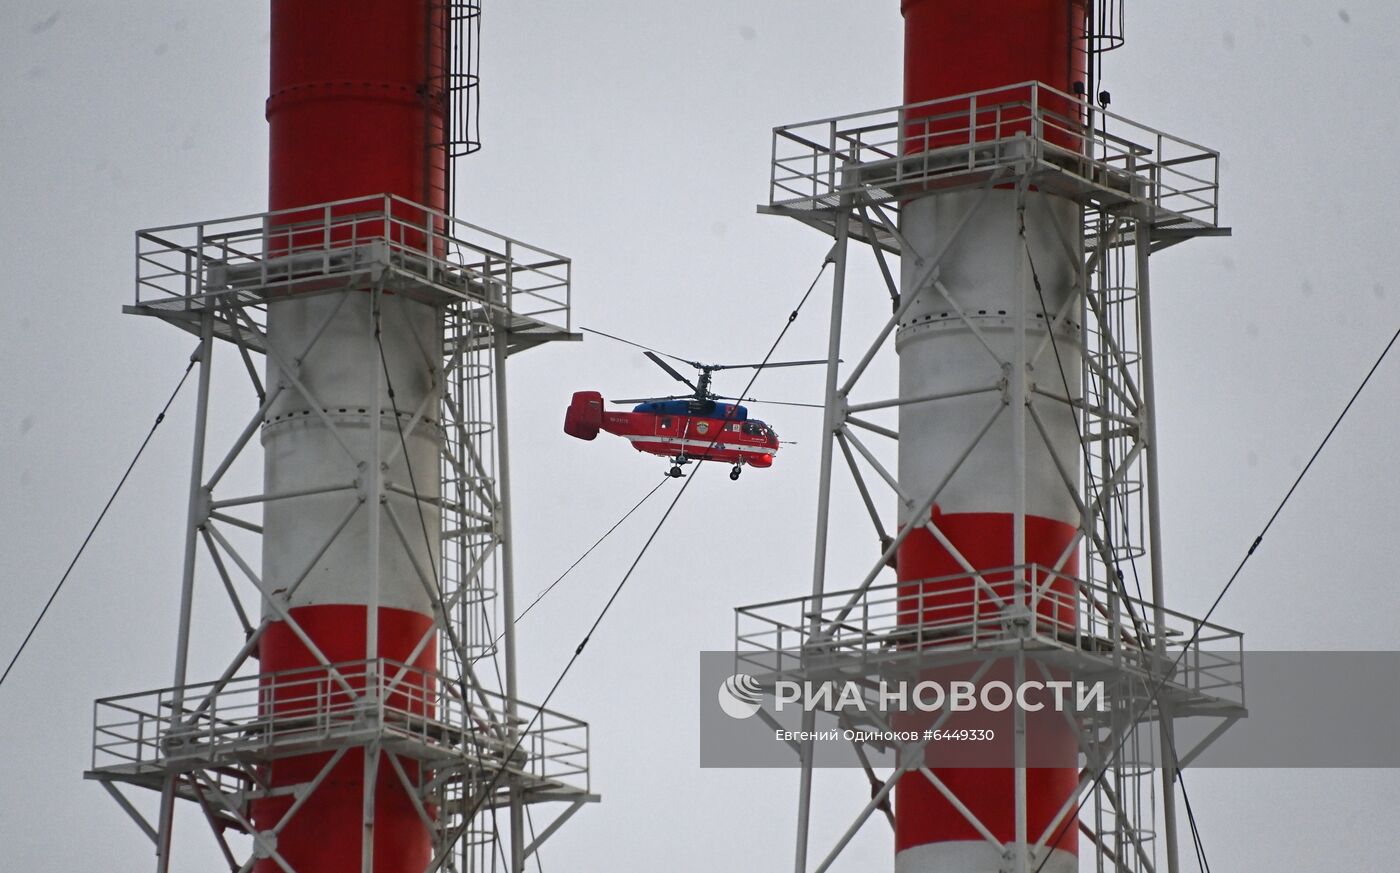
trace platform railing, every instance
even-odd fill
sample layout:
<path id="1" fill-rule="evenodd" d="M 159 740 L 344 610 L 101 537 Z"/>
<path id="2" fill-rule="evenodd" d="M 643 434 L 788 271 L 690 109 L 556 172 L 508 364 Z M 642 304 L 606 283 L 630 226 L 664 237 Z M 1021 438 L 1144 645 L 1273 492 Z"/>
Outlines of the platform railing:
<path id="1" fill-rule="evenodd" d="M 1218 152 L 1139 123 L 1039 82 L 1027 82 L 927 101 L 774 128 L 770 182 L 770 206 L 806 210 L 835 209 L 842 194 L 858 192 L 877 201 L 897 201 L 930 189 L 941 181 L 1031 161 L 1081 180 L 1085 186 L 1103 189 L 1210 228 L 1218 224 Z"/>
<path id="2" fill-rule="evenodd" d="M 374 270 L 389 268 L 410 284 L 418 283 L 447 297 L 470 301 L 567 331 L 571 330 L 571 261 L 565 257 L 472 224 L 393 195 L 372 196 L 138 231 L 136 237 L 136 302 L 138 306 L 199 308 L 207 297 L 232 298 L 241 304 L 258 306 L 270 298 L 337 287 Z"/>
<path id="3" fill-rule="evenodd" d="M 271 759 L 349 745 L 372 736 L 394 742 L 406 754 L 447 767 L 460 760 L 485 769 L 500 767 L 544 782 L 588 789 L 589 759 L 588 724 L 553 711 L 520 703 L 517 724 L 501 726 L 506 701 L 499 694 L 474 688 L 464 700 L 457 684 L 438 672 L 386 659 L 375 659 L 254 675 L 219 683 L 160 689 L 98 700 L 95 705 L 92 762 L 93 771 L 112 770 L 132 774 L 178 768 L 187 763 L 208 765 L 223 761 Z"/>
<path id="4" fill-rule="evenodd" d="M 869 587 L 866 591 L 832 591 L 815 600 L 810 595 L 736 608 L 736 647 L 739 669 L 754 673 L 792 673 L 819 664 L 839 664 L 842 669 L 883 666 L 962 651 L 996 651 L 1032 643 L 1039 649 L 1082 654 L 1097 661 L 1113 661 L 1145 675 L 1161 669 L 1155 650 L 1159 630 L 1151 603 L 1035 563 Z M 1170 681 L 1179 688 L 1242 704 L 1243 640 L 1239 632 L 1168 609 L 1164 613 L 1168 663 L 1177 664 Z"/>

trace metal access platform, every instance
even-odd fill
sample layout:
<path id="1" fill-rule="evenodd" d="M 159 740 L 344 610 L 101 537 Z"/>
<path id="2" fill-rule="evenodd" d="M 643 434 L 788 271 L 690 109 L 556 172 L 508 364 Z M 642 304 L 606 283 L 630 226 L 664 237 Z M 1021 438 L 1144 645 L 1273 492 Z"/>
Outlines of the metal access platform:
<path id="1" fill-rule="evenodd" d="M 529 796 L 549 795 L 548 799 L 589 793 L 588 724 L 556 712 L 521 703 L 514 726 L 501 720 L 503 696 L 474 686 L 464 699 L 461 686 L 443 674 L 388 659 L 340 662 L 331 666 L 267 673 L 184 687 L 181 703 L 177 703 L 174 687 L 107 698 L 95 702 L 91 778 L 124 782 L 159 790 L 168 775 L 202 770 L 228 773 L 266 761 L 360 746 L 374 738 L 383 751 L 428 765 L 436 772 L 492 774 L 503 768 Z M 239 800 L 254 797 L 260 789 L 250 779 L 240 778 Z"/>
<path id="2" fill-rule="evenodd" d="M 896 218 L 901 200 L 933 192 L 976 188 L 1012 179 L 1105 211 L 1146 216 L 1158 246 L 1188 237 L 1226 232 L 1218 228 L 1219 153 L 1100 108 L 1089 101 L 1038 82 L 1027 82 L 940 99 L 782 126 L 774 128 L 768 202 L 760 211 L 792 217 L 834 236 L 842 203 L 852 212 L 851 237 L 897 253 L 902 249 Z M 862 206 L 881 206 L 879 222 L 861 221 Z"/>
<path id="3" fill-rule="evenodd" d="M 198 335 L 201 311 L 208 305 L 216 309 L 215 333 L 259 353 L 266 305 L 282 297 L 378 288 L 438 305 L 479 310 L 506 325 L 512 352 L 548 341 L 579 339 L 571 324 L 571 259 L 535 247 L 391 194 L 373 196 L 142 230 L 136 234 L 136 300 L 125 312 L 157 317 Z M 247 331 L 233 312 L 247 310 L 260 331 Z"/>
<path id="4" fill-rule="evenodd" d="M 1031 564 L 930 579 L 902 582 L 773 601 L 736 609 L 736 671 L 750 674 L 765 688 L 780 680 L 819 682 L 863 676 L 913 680 L 933 668 L 1023 652 L 1045 665 L 1089 681 L 1101 679 L 1141 701 L 1140 719 L 1155 720 L 1160 705 L 1169 706 L 1175 718 L 1202 715 L 1237 719 L 1245 716 L 1242 633 L 1174 610 L 1160 609 L 1166 624 L 1159 626 L 1151 603 L 1041 565 Z M 1154 648 L 1160 636 L 1169 640 L 1165 660 L 1171 671 L 1164 679 L 1164 659 Z"/>
<path id="5" fill-rule="evenodd" d="M 372 743 L 384 753 L 434 832 L 446 832 L 454 809 L 488 810 L 509 805 L 513 785 L 524 803 L 565 802 L 577 806 L 598 799 L 589 792 L 589 725 L 551 710 L 518 703 L 514 722 L 501 719 L 507 705 L 502 695 L 429 670 L 386 659 L 354 661 L 105 698 L 95 702 L 91 767 L 84 776 L 108 786 L 123 784 L 157 791 L 170 784 L 177 797 L 199 803 L 219 827 L 256 835 L 246 814 L 251 800 L 287 792 L 260 784 L 258 768 L 271 760 L 318 754 L 332 756 L 316 783 L 298 787 L 298 796 L 312 793 L 342 755 Z M 408 778 L 404 762 L 413 762 L 433 773 L 433 780 L 419 786 Z M 449 812 L 448 819 L 425 814 L 431 807 Z"/>

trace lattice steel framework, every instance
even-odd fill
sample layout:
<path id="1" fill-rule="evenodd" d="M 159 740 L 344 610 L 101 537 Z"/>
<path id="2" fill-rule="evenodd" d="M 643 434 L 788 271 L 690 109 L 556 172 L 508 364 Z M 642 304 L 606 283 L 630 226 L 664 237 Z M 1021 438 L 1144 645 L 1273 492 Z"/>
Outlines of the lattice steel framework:
<path id="1" fill-rule="evenodd" d="M 539 845 L 594 795 L 590 793 L 586 723 L 520 702 L 515 685 L 506 356 L 547 342 L 571 339 L 570 260 L 398 198 L 380 196 L 137 232 L 136 302 L 126 311 L 159 318 L 199 336 L 199 375 L 174 685 L 96 702 L 92 764 L 86 775 L 103 786 L 156 844 L 158 871 L 169 870 L 174 802 L 185 799 L 200 808 L 231 871 L 247 871 L 262 858 L 295 873 L 277 849 L 277 836 L 345 755 L 364 755 L 368 772 L 402 786 L 434 844 L 428 871 L 520 871 Z M 440 524 L 442 547 L 427 563 L 413 556 L 413 572 L 430 599 L 433 622 L 416 651 L 438 642 L 438 662 L 433 669 L 381 658 L 332 663 L 320 653 L 285 604 L 356 515 L 376 515 L 405 555 L 422 556 L 429 524 Z M 338 528 L 305 555 L 302 575 L 274 590 L 255 568 L 263 507 L 313 492 L 226 494 L 225 476 L 264 426 L 278 396 L 297 396 L 344 451 L 345 481 L 314 492 L 355 496 Z M 433 387 L 420 408 L 394 408 L 378 367 L 363 396 L 380 398 L 369 420 L 393 421 L 399 439 L 352 440 L 341 414 L 367 412 L 327 407 L 298 377 L 300 365 L 340 309 L 367 295 L 375 328 L 395 317 L 383 304 L 404 296 L 435 307 L 442 336 L 414 335 L 424 377 Z M 213 584 L 224 590 L 247 641 L 216 680 L 192 684 L 186 678 L 192 635 L 190 613 L 196 585 Z M 247 375 L 257 403 L 244 428 L 221 454 L 207 451 L 212 361 L 221 347 Z M 287 358 L 267 339 L 267 306 L 292 296 L 327 295 L 340 301 L 307 346 Z M 315 668 L 260 673 L 255 663 L 259 640 L 274 621 L 284 622 L 318 658 Z M 271 787 L 264 776 L 268 761 L 317 754 L 329 756 L 317 776 L 296 786 Z M 440 468 L 402 472 L 401 453 L 415 434 L 431 428 L 445 432 Z M 255 827 L 249 804 L 279 793 L 293 798 L 280 823 Z M 148 788 L 162 799 L 156 816 L 147 815 L 122 789 Z M 276 380 L 265 385 L 254 360 L 268 355 Z M 265 616 L 258 622 L 241 593 L 250 587 Z M 553 812 L 536 831 L 528 807 Z M 375 803 L 365 804 L 365 833 L 374 831 Z M 252 838 L 246 854 L 229 833 Z"/>
<path id="2" fill-rule="evenodd" d="M 1030 82 L 941 100 L 775 128 L 769 201 L 759 211 L 796 219 L 834 237 L 834 272 L 812 592 L 809 596 L 737 609 L 737 668 L 769 687 L 779 679 L 819 682 L 834 678 L 914 679 L 936 665 L 1012 658 L 1019 677 L 1066 668 L 1108 681 L 1111 711 L 1074 716 L 1082 763 L 1078 788 L 1041 834 L 1027 829 L 1024 774 L 1016 784 L 1019 840 L 1001 843 L 928 767 L 919 766 L 921 743 L 908 748 L 893 773 L 878 774 L 858 743 L 872 792 L 848 829 L 808 867 L 813 747 L 794 747 L 801 761 L 796 872 L 833 870 L 845 846 L 877 810 L 890 814 L 890 794 L 901 775 L 920 772 L 1000 853 L 1007 873 L 1034 872 L 1059 828 L 1076 824 L 1092 848 L 1095 871 L 1177 872 L 1174 773 L 1201 749 L 1174 749 L 1172 721 L 1186 716 L 1217 719 L 1207 743 L 1244 714 L 1241 634 L 1166 608 L 1160 531 L 1148 259 L 1151 253 L 1193 237 L 1229 234 L 1217 224 L 1218 154 L 1038 83 Z M 979 569 L 960 556 L 930 514 L 944 488 L 1003 415 L 1019 435 L 1007 463 L 1024 472 L 1027 443 L 1044 446 L 1081 519 L 1059 562 Z M 891 259 L 900 257 L 915 289 L 947 304 L 928 329 L 968 331 L 986 347 L 985 379 L 974 387 L 929 396 L 859 399 L 870 363 L 901 326 L 916 297 Z M 1015 311 L 967 311 L 940 275 L 940 261 L 980 209 L 1013 208 L 1024 239 Z M 877 417 L 918 404 L 963 416 L 956 401 L 978 395 L 1001 399 L 936 487 L 927 493 L 908 493 L 871 439 L 899 441 L 899 429 Z M 880 546 L 863 578 L 833 587 L 826 576 L 834 459 L 848 469 Z M 848 250 L 852 239 L 871 250 L 894 310 L 877 334 L 843 350 Z M 968 191 L 966 210 L 934 251 L 918 250 L 900 233 L 900 208 L 921 195 Z M 907 535 L 925 529 L 961 562 L 961 575 L 878 585 Z M 1059 258 L 1076 273 L 1069 295 L 1056 311 L 1046 310 L 1036 269 Z M 1055 194 L 1079 205 L 1083 230 L 1079 239 L 1067 239 L 1034 192 Z M 1059 456 L 1046 420 L 1067 410 L 1073 420 L 1080 456 Z M 872 704 L 867 713 L 833 712 L 843 725 L 889 728 Z M 1002 356 L 985 337 L 990 331 L 1013 332 L 1015 357 Z M 939 607 L 922 601 L 930 581 L 944 600 L 961 604 L 940 619 Z M 892 492 L 900 523 L 887 522 L 882 495 Z M 1016 526 L 1028 515 L 1022 486 Z M 975 605 L 986 600 L 997 607 L 979 615 Z"/>

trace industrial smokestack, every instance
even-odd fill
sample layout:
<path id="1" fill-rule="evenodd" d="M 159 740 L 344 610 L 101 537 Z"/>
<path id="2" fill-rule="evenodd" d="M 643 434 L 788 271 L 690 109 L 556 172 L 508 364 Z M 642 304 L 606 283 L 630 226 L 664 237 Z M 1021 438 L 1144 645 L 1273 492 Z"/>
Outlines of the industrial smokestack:
<path id="1" fill-rule="evenodd" d="M 273 589 L 293 585 L 318 544 L 335 539 L 285 605 L 307 637 L 303 639 L 265 605 L 269 625 L 258 649 L 264 675 L 316 667 L 319 653 L 332 662 L 385 659 L 431 671 L 438 661 L 432 595 L 416 576 L 415 567 L 436 567 L 441 558 L 438 463 L 445 439 L 436 412 L 441 403 L 441 380 L 422 362 L 442 360 L 442 312 L 429 301 L 357 290 L 290 296 L 267 306 L 268 384 L 299 379 L 323 406 L 312 410 L 301 392 L 285 392 L 267 410 L 262 430 L 266 492 L 309 494 L 267 504 L 264 523 L 263 578 Z M 390 204 L 391 239 L 422 249 L 428 233 L 446 230 L 416 203 L 440 212 L 446 205 L 445 83 L 447 6 L 432 0 L 360 3 L 351 8 L 336 0 L 274 0 L 271 6 L 271 84 L 266 113 L 269 126 L 269 208 L 274 212 L 381 193 L 403 198 Z M 374 769 L 393 774 L 387 755 L 344 755 L 278 836 L 278 851 L 299 873 L 331 873 L 360 867 L 363 842 L 373 840 L 375 873 L 419 873 L 431 857 L 430 834 L 398 780 L 374 778 Z M 267 778 L 274 790 L 316 779 L 331 756 L 323 753 L 271 761 Z M 261 828 L 273 828 L 297 798 L 275 794 L 253 804 L 253 823 Z M 291 249 L 302 243 L 297 225 L 321 219 L 314 211 L 278 214 L 271 232 Z M 374 471 L 359 469 L 353 459 L 380 458 L 384 481 L 417 488 L 419 499 L 380 488 Z M 355 511 L 363 501 L 381 505 L 411 526 L 406 543 L 396 537 L 388 514 Z M 352 222 L 333 227 L 331 246 L 354 247 L 362 229 Z M 295 686 L 283 695 L 274 690 L 265 705 L 295 710 L 305 689 Z M 395 411 L 428 411 L 400 443 Z M 333 221 L 364 207 L 354 202 L 329 208 Z M 260 873 L 281 870 L 276 860 L 263 859 L 255 869 Z M 428 681 L 421 672 L 404 679 L 409 690 Z M 375 806 L 373 829 L 364 824 L 363 807 Z M 333 490 L 355 480 L 359 488 Z"/>
<path id="2" fill-rule="evenodd" d="M 933 721 L 899 710 L 860 715 L 833 705 L 839 723 L 900 735 L 897 767 L 880 779 L 868 761 L 889 747 L 852 740 L 873 781 L 872 796 L 816 869 L 829 870 L 856 830 L 880 808 L 892 816 L 898 873 L 1073 873 L 1085 848 L 1116 870 L 1154 870 L 1143 836 L 1158 831 L 1156 808 L 1141 798 L 1159 796 L 1166 870 L 1177 872 L 1172 718 L 1222 707 L 1243 715 L 1239 683 L 1203 691 L 1167 681 L 1169 641 L 1180 635 L 1190 656 L 1201 624 L 1166 609 L 1160 533 L 1148 259 L 1153 250 L 1197 236 L 1217 234 L 1218 153 L 1106 111 L 1101 54 L 1122 44 L 1122 2 L 1077 0 L 905 0 L 904 105 L 777 127 L 774 132 L 767 213 L 792 217 L 835 238 L 831 317 L 811 596 L 740 609 L 740 663 L 776 665 L 755 682 L 860 680 L 866 690 L 887 681 L 1058 682 L 1092 673 L 1109 689 L 1107 709 L 1066 715 L 1022 706 L 964 714 L 945 709 Z M 879 546 L 867 573 L 834 591 L 827 574 L 834 467 L 849 468 Z M 874 338 L 846 334 L 849 243 L 869 244 L 895 310 Z M 815 739 L 801 745 L 795 871 L 808 871 Z M 899 389 L 870 388 L 870 364 L 892 338 L 899 363 Z M 1161 777 L 1141 765 L 1137 728 L 1152 721 L 1159 740 Z M 938 740 L 947 726 L 976 729 L 989 746 Z M 871 435 L 896 440 L 897 471 L 864 442 Z M 894 524 L 885 521 L 879 489 L 893 490 Z M 1137 595 L 1124 587 L 1124 561 L 1132 561 Z M 815 737 L 816 711 L 804 714 L 802 736 Z M 1078 816 L 1091 794 L 1095 820 Z M 878 582 L 889 565 L 897 570 L 892 585 Z M 874 417 L 897 409 L 897 425 Z"/>
<path id="3" fill-rule="evenodd" d="M 571 339 L 570 259 L 460 221 L 452 214 L 451 160 L 478 146 L 470 98 L 475 86 L 476 0 L 272 0 L 268 212 L 138 232 L 136 313 L 162 319 L 203 337 L 174 682 L 171 688 L 97 701 L 92 779 L 158 790 L 157 873 L 169 873 L 176 801 L 196 801 L 231 867 L 263 873 L 409 873 L 496 870 L 503 856 L 511 873 L 522 873 L 527 855 L 526 804 L 550 802 L 559 815 L 539 832 L 542 839 L 593 796 L 587 790 L 587 724 L 520 703 L 516 681 L 506 356 L 553 340 Z M 211 564 L 243 627 L 246 643 L 214 682 L 193 684 L 187 678 L 195 580 Z M 226 454 L 205 463 L 214 347 L 234 346 L 259 406 Z M 224 495 L 225 474 L 260 433 L 264 484 L 259 494 Z M 261 536 L 261 567 L 256 571 L 232 531 Z M 255 626 L 238 592 L 243 580 L 256 590 L 262 614 Z M 484 684 L 482 667 L 499 657 L 496 686 Z M 237 860 L 238 833 L 252 839 L 247 860 Z"/>
<path id="4" fill-rule="evenodd" d="M 1054 363 L 1042 360 L 1032 373 L 1026 365 L 1048 341 L 1050 328 L 1030 290 L 1025 251 L 1032 251 L 1046 309 L 1057 314 L 1072 295 L 1082 258 L 1080 205 L 1064 196 L 1007 184 L 995 188 L 911 195 L 900 207 L 900 232 L 917 253 L 944 251 L 936 276 L 930 278 L 917 258 L 902 259 L 901 296 L 913 298 L 896 331 L 900 398 L 909 400 L 983 388 L 1003 364 L 1014 396 L 1032 379 L 1062 391 Z M 1081 514 L 1055 465 L 1058 457 L 1078 471 L 1080 453 L 1074 420 L 1067 407 L 1045 413 L 1046 440 L 1026 426 L 1025 415 L 1000 415 L 959 466 L 958 457 L 1005 401 L 1001 395 L 982 393 L 936 403 L 910 403 L 899 408 L 899 484 L 908 494 L 927 494 L 955 469 L 926 518 L 911 518 L 902 506 L 899 525 L 913 528 L 897 553 L 898 577 L 926 611 L 925 622 L 951 619 L 946 589 L 966 588 L 964 579 L 927 583 L 917 581 L 1031 564 L 1054 567 L 1074 538 Z M 973 99 L 947 101 L 960 95 L 980 92 L 983 106 L 1006 98 L 991 90 L 1037 80 L 1065 93 L 1085 77 L 1084 0 L 1016 0 L 988 4 L 957 0 L 905 0 L 905 105 L 941 101 L 909 113 L 916 135 L 906 138 L 906 154 L 942 150 L 955 142 L 987 142 L 1034 134 L 1029 117 L 976 111 Z M 1015 842 L 1020 811 L 1030 832 L 1041 832 L 1076 788 L 1078 747 L 1072 732 L 1043 736 L 1055 722 L 1039 718 L 1037 744 L 1058 743 L 1061 766 L 1026 769 L 1018 790 L 1016 770 L 933 767 L 932 772 L 972 815 L 965 815 L 918 770 L 900 780 L 895 794 L 897 871 L 996 871 L 1005 858 L 969 821 L 973 815 L 1001 843 Z M 1083 348 L 1076 329 L 1061 325 L 1056 343 L 1072 396 L 1078 392 Z M 1070 828 L 1053 845 L 1044 873 L 1074 873 L 1079 832 Z M 1078 558 L 1071 554 L 1053 588 L 1072 598 Z M 1082 114 L 1073 100 L 1046 93 L 1047 108 L 1076 121 Z M 960 597 L 968 620 L 984 599 L 974 592 Z M 1014 574 L 988 571 L 983 577 L 992 584 L 1013 578 Z M 1054 613 L 1056 601 L 1044 599 L 1039 609 Z M 1067 150 L 1083 144 L 1063 136 Z M 1025 211 L 1037 219 L 1023 225 Z"/>

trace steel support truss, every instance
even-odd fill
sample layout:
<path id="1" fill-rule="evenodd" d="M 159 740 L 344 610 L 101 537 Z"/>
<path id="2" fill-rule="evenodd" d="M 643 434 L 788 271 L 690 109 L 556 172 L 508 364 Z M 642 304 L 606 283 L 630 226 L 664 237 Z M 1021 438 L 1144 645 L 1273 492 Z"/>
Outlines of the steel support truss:
<path id="1" fill-rule="evenodd" d="M 1075 722 L 1083 765 L 1078 787 L 1043 834 L 1027 828 L 1024 767 L 1016 780 L 1017 839 L 1003 845 L 922 761 L 917 743 L 886 776 L 871 767 L 869 749 L 855 744 L 872 792 L 848 829 L 809 863 L 813 762 L 812 744 L 793 744 L 800 766 L 795 871 L 827 871 L 876 810 L 893 824 L 890 795 L 898 779 L 917 771 L 1001 853 L 1007 873 L 1033 873 L 1059 828 L 1076 818 L 1098 871 L 1177 872 L 1174 771 L 1200 751 L 1174 748 L 1172 720 L 1189 716 L 1218 719 L 1211 740 L 1244 714 L 1241 635 L 1164 607 L 1148 269 L 1150 253 L 1192 237 L 1229 234 L 1216 225 L 1217 154 L 1036 83 L 775 129 L 768 213 L 791 217 L 835 237 L 833 287 L 811 596 L 737 609 L 737 668 L 760 681 L 915 677 L 934 664 L 1012 658 L 1022 678 L 1063 666 L 1107 678 L 1112 711 Z M 1075 535 L 1053 566 L 1028 565 L 1018 543 L 1018 565 L 994 570 L 969 564 L 929 516 L 939 495 L 1002 416 L 1012 419 L 1012 433 L 1043 444 L 1080 515 Z M 961 308 L 939 271 L 942 260 L 977 210 L 989 208 L 991 190 L 1015 189 L 1014 209 L 1023 229 L 1045 221 L 1063 252 L 1033 251 L 1030 234 L 1021 234 L 1019 306 L 1008 318 L 1018 352 L 1006 360 L 983 335 L 985 321 Z M 888 345 L 916 296 L 898 285 L 895 258 L 914 259 L 915 287 L 947 303 L 949 326 L 970 332 L 985 348 L 985 379 L 973 389 L 919 397 L 860 397 L 871 362 Z M 881 414 L 910 404 L 937 404 L 978 393 L 1001 400 L 929 493 L 903 490 L 887 459 L 900 434 Z M 922 582 L 878 583 L 905 538 L 921 525 L 962 567 L 962 575 L 932 582 L 959 602 L 997 604 L 992 616 L 954 614 L 941 622 L 920 603 Z M 872 527 L 870 570 L 852 584 L 828 585 L 829 510 L 836 467 L 848 471 Z M 872 339 L 843 336 L 850 241 L 868 244 L 893 311 Z M 900 231 L 900 205 L 915 196 L 961 190 L 979 192 L 936 251 L 917 251 Z M 1058 311 L 1046 311 L 1034 264 L 1053 255 L 1077 265 L 1073 289 Z M 1082 237 L 1070 240 L 1031 191 L 1057 194 L 1081 205 Z M 1046 414 L 1067 409 L 1076 421 L 1079 455 L 1062 456 L 1047 433 Z M 884 516 L 891 492 L 904 518 L 926 520 L 900 528 Z M 1014 469 L 1024 478 L 1027 439 L 1012 438 Z M 1022 713 L 1017 721 L 1016 761 L 1026 761 Z M 1027 513 L 1022 485 L 1013 525 L 1020 531 Z M 1065 343 L 1082 346 L 1082 357 L 1061 355 Z M 834 713 L 844 727 L 859 724 L 845 711 Z M 1144 725 L 1155 725 L 1156 742 L 1144 742 Z M 867 726 L 889 727 L 866 713 Z M 1083 571 L 1068 574 L 1072 558 Z"/>
<path id="2" fill-rule="evenodd" d="M 406 792 L 434 844 L 428 872 L 522 871 L 545 839 L 594 796 L 589 791 L 588 724 L 520 702 L 516 679 L 505 367 L 507 355 L 552 340 L 578 339 L 570 329 L 569 260 L 387 195 L 137 233 L 137 302 L 126 311 L 161 318 L 199 336 L 199 375 L 174 683 L 167 688 L 99 700 L 95 706 L 92 762 L 85 776 L 100 783 L 155 844 L 158 873 L 170 870 L 174 804 L 182 799 L 199 807 L 229 868 L 243 873 L 261 858 L 296 873 L 277 850 L 277 836 L 345 755 L 365 756 L 364 873 L 373 873 L 374 785 L 386 779 Z M 441 519 L 439 566 L 414 560 L 413 572 L 431 604 L 432 622 L 404 663 L 377 657 L 331 663 L 288 609 L 295 591 L 356 517 L 369 513 L 372 537 L 393 536 L 408 556 L 418 554 L 427 535 L 424 518 Z M 393 421 L 402 439 L 374 441 L 363 458 L 340 433 L 336 417 L 298 377 L 301 362 L 353 294 L 369 294 L 374 319 L 386 294 L 406 295 L 437 308 L 442 337 L 415 336 L 433 389 L 418 409 L 370 409 L 372 416 Z M 290 394 L 322 421 L 343 456 L 344 481 L 328 487 L 282 493 L 226 494 L 225 478 L 253 441 L 278 397 Z M 255 513 L 277 501 L 334 491 L 357 496 L 338 526 L 305 554 L 302 573 L 274 590 L 254 569 L 263 527 Z M 221 589 L 246 641 L 213 682 L 188 683 L 192 610 L 197 583 Z M 248 377 L 255 408 L 241 431 L 220 454 L 208 453 L 212 370 L 216 348 L 225 348 Z M 335 310 L 291 360 L 277 352 L 265 333 L 267 303 L 288 293 L 339 295 Z M 259 641 L 273 622 L 283 622 L 319 662 L 313 669 L 260 673 L 256 663 Z M 441 468 L 414 471 L 419 485 L 390 476 L 391 463 L 419 428 L 443 429 Z M 304 784 L 272 787 L 264 765 L 278 758 L 328 754 L 320 774 Z M 250 821 L 251 802 L 280 794 L 293 798 L 281 820 L 270 827 Z M 152 819 L 123 791 L 147 788 L 161 797 Z M 273 357 L 282 380 L 264 386 L 255 356 Z M 433 670 L 411 665 L 437 639 L 438 655 Z M 251 838 L 251 849 L 234 844 L 230 833 Z M 363 396 L 381 398 L 383 385 L 375 384 Z M 383 580 L 373 572 L 371 604 Z M 536 832 L 533 808 L 546 814 Z M 441 488 L 421 488 L 435 476 Z"/>

